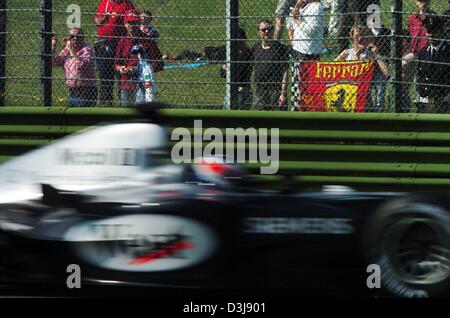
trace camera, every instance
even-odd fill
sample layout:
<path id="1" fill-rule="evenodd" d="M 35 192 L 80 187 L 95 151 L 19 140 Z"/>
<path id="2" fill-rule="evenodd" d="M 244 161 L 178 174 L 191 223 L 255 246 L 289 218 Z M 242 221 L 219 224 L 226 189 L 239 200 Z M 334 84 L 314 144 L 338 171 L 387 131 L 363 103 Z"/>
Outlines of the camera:
<path id="1" fill-rule="evenodd" d="M 137 54 L 145 52 L 144 51 L 144 49 L 142 45 L 134 45 L 131 49 L 131 53 L 133 54 Z"/>

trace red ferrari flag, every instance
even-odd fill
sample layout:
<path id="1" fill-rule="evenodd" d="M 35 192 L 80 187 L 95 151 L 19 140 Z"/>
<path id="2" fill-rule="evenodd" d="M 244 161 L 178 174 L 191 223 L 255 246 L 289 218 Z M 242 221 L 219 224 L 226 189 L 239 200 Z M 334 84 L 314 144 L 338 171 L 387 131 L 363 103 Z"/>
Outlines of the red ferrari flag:
<path id="1" fill-rule="evenodd" d="M 332 62 L 307 61 L 300 64 L 299 75 L 299 80 L 300 84 L 297 96 L 295 96 L 302 111 L 341 112 L 364 112 L 365 107 L 370 91 L 371 84 L 374 72 L 374 61 Z"/>

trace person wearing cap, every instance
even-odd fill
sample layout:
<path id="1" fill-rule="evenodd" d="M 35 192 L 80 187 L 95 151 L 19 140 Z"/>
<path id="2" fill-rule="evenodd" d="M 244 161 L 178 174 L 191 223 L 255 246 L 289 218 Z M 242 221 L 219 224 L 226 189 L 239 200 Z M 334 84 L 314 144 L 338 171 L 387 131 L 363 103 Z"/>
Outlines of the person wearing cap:
<path id="1" fill-rule="evenodd" d="M 100 83 L 99 101 L 102 106 L 112 106 L 113 102 L 113 94 L 114 82 L 116 74 L 114 70 L 114 59 L 119 39 L 127 34 L 124 24 L 124 14 L 129 10 L 134 10 L 134 6 L 130 0 L 102 0 L 99 4 L 94 20 L 97 25 L 97 38 L 94 46 L 97 59 L 97 68 L 99 73 Z"/>
<path id="2" fill-rule="evenodd" d="M 445 31 L 444 18 L 440 16 L 429 16 L 424 21 L 424 26 L 426 30 L 426 34 L 428 45 L 418 52 L 417 90 L 419 97 L 418 112 L 440 112 L 449 113 L 449 103 L 445 104 L 444 100 L 450 91 L 450 77 L 447 75 L 450 74 L 450 45 L 445 38 Z"/>
<path id="3" fill-rule="evenodd" d="M 137 45 L 142 46 L 148 59 L 151 61 L 153 72 L 158 72 L 162 70 L 164 65 L 161 53 L 155 43 L 149 38 L 144 36 L 140 30 L 141 23 L 141 19 L 137 12 L 133 10 L 130 10 L 125 13 L 125 26 L 128 34 L 119 41 L 116 54 L 116 60 L 114 66 L 115 70 L 121 75 L 120 84 L 120 92 L 121 106 L 124 107 L 135 104 L 136 98 L 136 94 L 138 90 L 137 72 L 138 60 L 138 54 L 132 53 L 132 48 Z"/>
<path id="4" fill-rule="evenodd" d="M 64 49 L 57 55 L 53 55 L 51 65 L 64 68 L 66 83 L 69 93 L 69 102 L 70 106 L 80 107 L 96 107 L 97 93 L 95 71 L 95 58 L 93 49 L 84 42 L 83 32 L 81 28 L 71 28 L 68 35 L 64 40 Z M 52 41 L 52 54 L 54 54 L 57 43 L 57 36 L 53 34 Z"/>

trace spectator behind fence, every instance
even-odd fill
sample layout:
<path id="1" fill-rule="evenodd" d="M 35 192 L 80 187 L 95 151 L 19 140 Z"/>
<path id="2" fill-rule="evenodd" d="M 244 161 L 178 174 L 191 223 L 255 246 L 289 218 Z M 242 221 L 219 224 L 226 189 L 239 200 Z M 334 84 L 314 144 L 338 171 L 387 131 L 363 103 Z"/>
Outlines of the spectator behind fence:
<path id="1" fill-rule="evenodd" d="M 144 49 L 144 53 L 152 63 L 153 72 L 158 72 L 162 70 L 164 65 L 161 54 L 154 42 L 148 38 L 144 37 L 140 30 L 141 19 L 135 10 L 130 10 L 125 13 L 125 25 L 127 32 L 127 36 L 120 39 L 117 49 L 116 56 L 115 70 L 121 74 L 120 86 L 121 106 L 124 107 L 132 105 L 136 102 L 136 95 L 138 92 L 139 85 L 137 77 L 138 54 L 132 52 L 133 46 L 142 46 Z"/>
<path id="2" fill-rule="evenodd" d="M 141 20 L 141 25 L 140 29 L 143 34 L 148 37 L 157 44 L 158 44 L 159 39 L 160 37 L 159 33 L 156 28 L 153 24 L 153 16 L 151 12 L 147 10 L 148 11 L 144 11 L 140 14 Z"/>
<path id="3" fill-rule="evenodd" d="M 299 72 L 301 63 L 305 61 L 314 60 L 319 60 L 323 49 L 325 25 L 324 18 L 324 7 L 320 0 L 298 0 L 295 5 L 287 22 L 288 36 L 293 50 L 291 51 L 294 62 L 292 73 L 293 85 L 293 109 L 299 109 L 300 93 L 300 76 Z"/>
<path id="4" fill-rule="evenodd" d="M 287 79 L 288 73 L 290 48 L 273 39 L 274 28 L 272 22 L 266 19 L 264 19 L 259 22 L 257 29 L 261 42 L 256 44 L 252 47 L 252 51 L 254 67 L 254 80 L 256 83 L 255 99 L 254 106 L 257 109 L 272 109 L 282 107 L 286 107 L 287 97 Z"/>
<path id="5" fill-rule="evenodd" d="M 283 34 L 284 27 L 286 18 L 289 16 L 291 8 L 295 6 L 296 0 L 279 0 L 278 3 L 276 10 L 276 24 L 273 38 L 275 39 L 273 40 L 280 40 Z"/>
<path id="6" fill-rule="evenodd" d="M 66 84 L 68 88 L 69 101 L 69 105 L 75 107 L 96 107 L 97 93 L 95 71 L 95 58 L 93 49 L 84 42 L 83 32 L 81 28 L 70 28 L 68 37 L 63 39 L 64 49 L 58 55 L 54 55 L 57 43 L 57 36 L 53 34 L 52 41 L 52 62 L 53 66 L 63 67 L 64 69 Z"/>
<path id="7" fill-rule="evenodd" d="M 97 65 L 100 81 L 99 101 L 101 106 L 112 106 L 113 102 L 113 91 L 116 74 L 114 70 L 114 58 L 116 54 L 117 45 L 120 38 L 126 35 L 126 31 L 124 25 L 124 15 L 126 11 L 134 9 L 134 7 L 130 0 L 102 0 L 99 4 L 98 9 L 94 17 L 94 20 L 98 27 L 98 36 L 94 46 L 97 59 Z"/>
<path id="8" fill-rule="evenodd" d="M 310 60 L 318 60 L 323 49 L 325 23 L 324 20 L 324 7 L 320 0 L 298 0 L 295 5 L 287 25 L 289 32 L 289 37 L 293 50 L 294 59 L 299 61 Z"/>
<path id="9" fill-rule="evenodd" d="M 420 50 L 427 47 L 426 30 L 423 25 L 423 23 L 427 16 L 433 15 L 437 14 L 430 10 L 430 0 L 414 0 L 418 11 L 412 14 L 408 18 L 408 31 L 406 40 L 409 44 L 409 48 L 402 57 L 402 94 L 403 96 L 402 111 L 410 111 L 411 107 L 410 88 L 415 80 L 417 69 L 417 55 Z"/>
<path id="10" fill-rule="evenodd" d="M 426 34 L 426 30 L 423 24 L 426 18 L 431 15 L 436 15 L 436 13 L 430 9 L 431 0 L 415 0 L 418 12 L 411 14 L 408 18 L 408 26 L 409 34 L 411 38 L 410 43 L 410 54 L 406 58 L 410 59 L 414 59 L 417 55 L 419 51 L 426 47 L 427 47 L 428 43 Z"/>
<path id="11" fill-rule="evenodd" d="M 250 83 L 252 71 L 252 62 L 253 57 L 250 49 L 247 45 L 247 36 L 245 30 L 239 27 L 238 40 L 239 47 L 238 50 L 238 55 L 236 59 L 237 64 L 236 66 L 238 74 L 238 88 L 237 105 L 230 105 L 233 106 L 237 106 L 236 109 L 246 110 L 251 108 L 252 102 L 253 97 Z M 222 64 L 220 71 L 220 78 L 226 78 L 226 64 Z"/>
<path id="12" fill-rule="evenodd" d="M 147 84 L 141 82 L 138 94 L 137 102 L 153 102 L 157 101 L 156 94 L 157 96 L 158 91 L 156 83 L 155 72 L 152 67 L 152 63 L 147 60 L 142 60 L 141 58 L 140 63 L 141 64 L 138 68 L 139 72 L 139 76 L 143 78 L 143 73 L 147 73 L 147 78 L 152 78 L 152 81 L 147 81 Z M 153 16 L 151 12 L 147 10 L 148 11 L 144 11 L 140 14 L 141 22 L 140 29 L 141 33 L 151 41 L 158 56 L 162 56 L 158 47 L 159 33 L 153 25 Z M 141 57 L 146 56 L 145 52 L 141 53 Z M 146 92 L 153 91 L 149 96 L 149 93 L 145 94 L 145 90 Z"/>
<path id="13" fill-rule="evenodd" d="M 419 97 L 418 112 L 440 112 L 449 113 L 449 102 L 445 100 L 450 91 L 450 45 L 445 38 L 445 31 L 444 18 L 439 16 L 428 16 L 424 21 L 424 26 L 426 30 L 426 34 L 428 41 L 428 46 L 418 52 L 417 90 Z"/>
<path id="14" fill-rule="evenodd" d="M 386 88 L 388 77 L 390 75 L 390 71 L 387 77 L 380 70 L 379 66 L 377 65 L 373 80 L 373 86 L 371 87 L 375 89 L 375 102 L 373 112 L 380 112 L 384 111 L 385 107 L 385 96 Z M 390 65 L 387 61 L 391 53 L 390 42 L 390 29 L 382 25 L 378 28 L 370 28 L 373 36 L 373 42 L 378 49 L 379 50 L 378 54 L 386 61 L 386 65 Z"/>
<path id="15" fill-rule="evenodd" d="M 369 15 L 368 8 L 371 4 L 380 6 L 380 0 L 345 0 L 343 6 L 338 35 L 339 41 L 339 51 L 341 52 L 348 48 L 349 43 L 347 37 L 351 29 L 355 25 L 367 25 Z"/>
<path id="16" fill-rule="evenodd" d="M 353 26 L 350 32 L 350 37 L 353 44 L 352 48 L 344 50 L 336 59 L 336 61 L 349 61 L 372 60 L 376 61 L 375 67 L 375 71 L 371 87 L 375 89 L 375 106 L 373 106 L 372 99 L 368 97 L 368 102 L 366 109 L 378 112 L 384 111 L 384 97 L 386 85 L 386 80 L 390 74 L 390 69 L 388 64 L 385 60 L 386 58 L 382 56 L 380 50 L 376 44 L 376 40 L 371 30 L 363 26 Z"/>

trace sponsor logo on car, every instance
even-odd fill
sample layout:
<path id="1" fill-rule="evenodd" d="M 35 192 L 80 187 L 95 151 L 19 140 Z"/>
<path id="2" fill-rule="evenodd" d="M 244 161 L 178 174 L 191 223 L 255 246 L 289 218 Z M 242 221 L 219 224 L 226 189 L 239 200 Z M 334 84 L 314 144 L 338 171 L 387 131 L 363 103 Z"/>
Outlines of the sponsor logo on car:
<path id="1" fill-rule="evenodd" d="M 71 149 L 60 149 L 60 163 L 64 165 L 99 165 L 122 166 L 137 166 L 139 163 L 140 150 L 136 149 L 127 149 L 123 148 L 113 149 Z"/>
<path id="2" fill-rule="evenodd" d="M 189 267 L 204 261 L 212 255 L 218 246 L 218 238 L 214 231 L 206 225 L 194 220 L 178 216 L 158 215 L 128 215 L 97 221 L 84 222 L 69 229 L 65 235 L 65 240 L 72 242 L 76 254 L 85 261 L 97 266 L 115 270 L 148 272 L 157 271 L 174 270 Z"/>
<path id="3" fill-rule="evenodd" d="M 350 234 L 354 232 L 354 228 L 351 223 L 352 219 L 340 218 L 282 218 L 251 217 L 244 219 L 244 233 L 267 234 L 345 234 Z"/>

